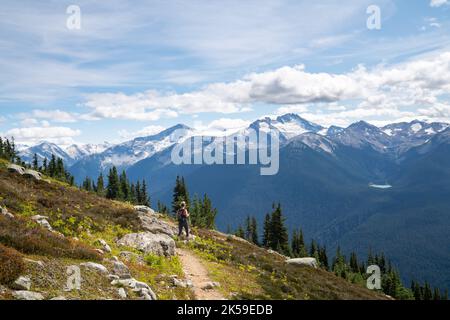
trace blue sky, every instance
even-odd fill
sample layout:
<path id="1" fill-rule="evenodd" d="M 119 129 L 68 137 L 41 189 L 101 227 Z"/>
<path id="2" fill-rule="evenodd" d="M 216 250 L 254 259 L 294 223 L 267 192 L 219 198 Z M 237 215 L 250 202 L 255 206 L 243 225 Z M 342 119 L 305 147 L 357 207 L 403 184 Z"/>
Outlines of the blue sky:
<path id="1" fill-rule="evenodd" d="M 156 132 L 179 122 L 209 130 L 233 129 L 242 127 L 255 118 L 293 112 L 324 125 L 336 124 L 344 126 L 361 119 L 380 125 L 387 122 L 411 120 L 417 118 L 433 121 L 450 121 L 450 1 L 441 0 L 299 1 L 266 0 L 228 1 L 119 1 L 4 1 L 0 6 L 0 134 L 13 135 L 19 143 L 32 144 L 46 139 L 66 146 L 72 142 L 85 143 L 116 142 Z M 365 24 L 369 16 L 366 11 L 369 5 L 379 6 L 381 15 L 381 30 L 369 30 Z M 65 24 L 70 15 L 66 12 L 68 5 L 77 5 L 81 11 L 81 29 L 69 30 Z"/>

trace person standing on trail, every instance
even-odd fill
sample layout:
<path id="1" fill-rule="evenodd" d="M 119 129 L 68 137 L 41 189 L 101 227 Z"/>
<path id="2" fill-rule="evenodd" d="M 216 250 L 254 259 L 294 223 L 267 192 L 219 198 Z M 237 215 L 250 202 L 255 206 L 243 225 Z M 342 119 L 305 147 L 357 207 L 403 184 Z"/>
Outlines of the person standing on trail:
<path id="1" fill-rule="evenodd" d="M 181 203 L 181 208 L 178 210 L 177 215 L 178 222 L 179 226 L 179 230 L 178 237 L 180 237 L 184 228 L 186 233 L 186 237 L 189 238 L 189 227 L 188 223 L 189 213 L 187 209 L 186 208 L 186 203 L 187 202 L 183 201 Z"/>

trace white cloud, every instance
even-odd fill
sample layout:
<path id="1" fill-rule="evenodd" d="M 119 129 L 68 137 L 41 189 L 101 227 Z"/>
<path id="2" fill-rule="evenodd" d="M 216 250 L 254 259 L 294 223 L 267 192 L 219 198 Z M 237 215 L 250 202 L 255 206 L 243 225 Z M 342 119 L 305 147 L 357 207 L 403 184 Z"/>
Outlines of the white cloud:
<path id="1" fill-rule="evenodd" d="M 445 4 L 448 4 L 448 0 L 431 0 L 430 2 L 430 6 L 433 7 L 439 7 Z"/>
<path id="2" fill-rule="evenodd" d="M 278 112 L 306 112 L 308 106 L 333 112 L 339 111 L 350 119 L 353 114 L 364 116 L 383 116 L 394 115 L 393 111 L 407 108 L 411 111 L 419 107 L 430 107 L 441 99 L 441 95 L 450 95 L 450 52 L 445 52 L 440 54 L 413 60 L 395 65 L 380 65 L 370 69 L 360 66 L 350 72 L 341 74 L 307 72 L 304 66 L 282 67 L 272 71 L 250 74 L 231 83 L 212 83 L 200 90 L 180 94 L 151 91 L 129 95 L 121 93 L 94 94 L 89 96 L 85 105 L 92 110 L 91 115 L 102 118 L 110 118 L 144 120 L 156 120 L 160 118 L 185 114 L 211 113 L 228 114 L 247 111 L 250 107 L 259 104 L 283 105 Z M 347 105 L 355 105 L 360 112 L 355 114 Z M 371 114 L 363 110 L 372 110 Z"/>
<path id="3" fill-rule="evenodd" d="M 33 145 L 39 142 L 43 141 L 47 141 L 55 143 L 62 146 L 69 145 L 73 143 L 73 138 L 80 135 L 82 131 L 73 129 L 66 127 L 54 127 L 48 126 L 48 123 L 44 123 L 44 125 L 39 127 L 38 126 L 32 127 L 14 128 L 9 130 L 2 135 L 10 137 L 14 137 L 17 142 L 22 144 Z"/>

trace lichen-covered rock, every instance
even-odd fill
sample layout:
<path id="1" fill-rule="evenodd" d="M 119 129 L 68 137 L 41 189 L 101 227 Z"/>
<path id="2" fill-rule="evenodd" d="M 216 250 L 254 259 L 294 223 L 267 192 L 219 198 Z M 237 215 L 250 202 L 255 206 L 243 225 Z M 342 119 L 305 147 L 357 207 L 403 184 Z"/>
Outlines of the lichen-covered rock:
<path id="1" fill-rule="evenodd" d="M 82 263 L 79 265 L 88 269 L 94 270 L 100 272 L 100 273 L 109 274 L 109 273 L 108 269 L 104 266 L 100 264 L 92 262 L 88 262 L 86 263 Z"/>
<path id="2" fill-rule="evenodd" d="M 12 284 L 12 288 L 18 290 L 24 290 L 29 291 L 31 287 L 32 283 L 30 277 L 26 276 L 21 276 Z"/>
<path id="3" fill-rule="evenodd" d="M 33 179 L 38 180 L 38 181 L 42 179 L 42 174 L 39 172 L 34 170 L 28 169 L 26 169 L 23 174 L 23 176 Z"/>
<path id="4" fill-rule="evenodd" d="M 25 171 L 25 168 L 22 167 L 18 165 L 13 164 L 9 164 L 7 168 L 9 172 L 15 173 L 19 173 L 17 174 L 23 175 Z"/>
<path id="5" fill-rule="evenodd" d="M 14 218 L 14 215 L 9 212 L 6 208 L 0 207 L 0 214 L 10 218 Z"/>
<path id="6" fill-rule="evenodd" d="M 49 218 L 46 216 L 39 215 L 35 215 L 31 217 L 31 219 L 40 225 L 44 228 L 50 231 L 54 231 L 53 230 L 51 226 L 47 219 Z"/>
<path id="7" fill-rule="evenodd" d="M 286 263 L 291 265 L 300 266 L 305 266 L 315 268 L 319 267 L 316 259 L 311 257 L 306 257 L 304 258 L 298 258 L 290 259 L 286 260 Z"/>
<path id="8" fill-rule="evenodd" d="M 128 268 L 123 262 L 119 261 L 115 261 L 113 265 L 113 274 L 118 276 L 119 278 L 124 279 L 128 279 L 132 277 Z"/>
<path id="9" fill-rule="evenodd" d="M 134 233 L 126 235 L 118 241 L 119 245 L 130 247 L 137 249 L 145 253 L 150 253 L 159 255 L 164 256 L 173 256 L 175 253 L 175 243 L 173 239 L 169 236 L 164 234 L 154 234 L 150 232 L 144 232 L 142 233 Z"/>
<path id="10" fill-rule="evenodd" d="M 146 231 L 156 234 L 164 234 L 169 236 L 172 237 L 176 234 L 176 228 L 168 223 L 163 221 L 159 219 L 155 216 L 145 215 L 139 215 L 140 222 L 141 224 L 141 228 Z"/>
<path id="11" fill-rule="evenodd" d="M 37 292 L 35 292 L 24 290 L 20 290 L 18 291 L 13 291 L 12 294 L 13 297 L 18 300 L 44 300 L 44 296 L 41 294 Z"/>
<path id="12" fill-rule="evenodd" d="M 96 242 L 97 244 L 101 246 L 101 250 L 104 252 L 111 253 L 111 248 L 106 241 L 102 239 L 98 239 Z"/>
<path id="13" fill-rule="evenodd" d="M 148 206 L 138 205 L 133 207 L 138 214 L 146 214 L 151 215 L 155 214 L 155 211 L 149 207 Z"/>

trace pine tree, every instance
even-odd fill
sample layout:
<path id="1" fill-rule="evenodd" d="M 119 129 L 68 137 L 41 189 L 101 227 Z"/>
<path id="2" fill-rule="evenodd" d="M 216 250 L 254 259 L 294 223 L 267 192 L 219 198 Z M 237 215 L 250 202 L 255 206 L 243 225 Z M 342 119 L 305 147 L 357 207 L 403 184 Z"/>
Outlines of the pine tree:
<path id="1" fill-rule="evenodd" d="M 431 288 L 428 282 L 425 282 L 423 293 L 423 300 L 432 300 L 433 296 Z"/>
<path id="2" fill-rule="evenodd" d="M 119 177 L 120 191 L 121 200 L 128 201 L 130 201 L 131 197 L 131 192 L 129 183 L 125 170 L 123 170 Z"/>
<path id="3" fill-rule="evenodd" d="M 113 199 L 118 200 L 116 199 L 121 199 L 120 188 L 119 179 L 116 167 L 114 166 L 110 169 L 108 177 L 108 184 L 107 188 L 106 197 L 109 199 Z"/>
<path id="4" fill-rule="evenodd" d="M 271 218 L 269 214 L 266 214 L 263 227 L 263 247 L 268 248 L 269 248 L 271 241 L 271 230 L 270 232 L 271 226 Z"/>
<path id="5" fill-rule="evenodd" d="M 176 179 L 175 186 L 173 191 L 172 210 L 175 215 L 181 207 L 181 202 L 184 201 L 186 202 L 186 206 L 189 211 L 189 196 L 186 187 L 185 183 L 184 178 L 180 178 L 180 176 L 177 176 Z"/>
<path id="6" fill-rule="evenodd" d="M 38 158 L 36 153 L 34 153 L 33 160 L 33 168 L 34 170 L 38 170 L 39 168 Z"/>
<path id="7" fill-rule="evenodd" d="M 143 205 L 150 207 L 150 198 L 148 194 L 147 185 L 146 180 L 145 182 L 145 178 L 142 182 L 141 197 L 142 199 L 140 204 Z"/>
<path id="8" fill-rule="evenodd" d="M 245 232 L 242 226 L 240 225 L 239 225 L 235 233 L 235 235 L 239 237 L 244 239 L 245 235 Z"/>
<path id="9" fill-rule="evenodd" d="M 99 196 L 103 196 L 105 195 L 104 180 L 103 175 L 104 174 L 100 173 L 97 179 L 97 185 L 96 192 Z"/>
<path id="10" fill-rule="evenodd" d="M 319 248 L 318 253 L 320 264 L 323 269 L 327 270 L 329 269 L 329 265 L 327 253 L 326 251 L 327 251 L 325 246 L 321 247 L 323 248 Z"/>
<path id="11" fill-rule="evenodd" d="M 255 217 L 252 217 L 251 222 L 251 232 L 250 241 L 256 245 L 259 246 L 259 238 L 258 234 L 257 221 Z"/>
<path id="12" fill-rule="evenodd" d="M 289 252 L 288 237 L 288 233 L 285 224 L 285 220 L 282 214 L 281 205 L 279 202 L 277 206 L 274 205 L 274 211 L 272 212 L 270 230 L 270 242 L 269 244 L 272 249 L 285 254 Z"/>
<path id="13" fill-rule="evenodd" d="M 157 211 L 160 213 L 167 215 L 169 214 L 169 211 L 166 205 L 164 204 L 159 200 L 158 199 L 157 206 Z"/>
<path id="14" fill-rule="evenodd" d="M 349 264 L 351 272 L 355 273 L 359 273 L 359 268 L 357 256 L 355 252 L 352 252 L 350 255 L 350 259 Z"/>
<path id="15" fill-rule="evenodd" d="M 48 162 L 47 158 L 44 158 L 43 163 L 42 169 L 43 173 L 48 175 Z"/>
<path id="16" fill-rule="evenodd" d="M 142 191 L 140 181 L 137 181 L 135 187 L 135 192 L 136 202 L 134 203 L 138 204 L 142 202 Z"/>
<path id="17" fill-rule="evenodd" d="M 82 184 L 82 189 L 86 191 L 91 192 L 93 190 L 92 183 L 91 179 L 88 177 L 86 177 Z"/>

